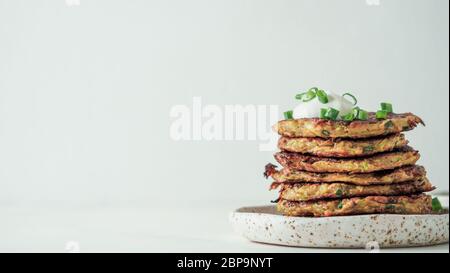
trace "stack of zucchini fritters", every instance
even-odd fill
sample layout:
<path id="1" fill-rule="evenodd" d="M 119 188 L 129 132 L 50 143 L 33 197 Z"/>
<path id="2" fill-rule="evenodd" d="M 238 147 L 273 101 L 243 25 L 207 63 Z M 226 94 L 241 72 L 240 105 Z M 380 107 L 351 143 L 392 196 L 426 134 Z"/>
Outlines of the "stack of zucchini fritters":
<path id="1" fill-rule="evenodd" d="M 271 189 L 280 188 L 280 194 L 277 205 L 279 212 L 289 216 L 314 216 L 318 217 L 344 215 L 380 213 L 405 214 L 420 214 L 432 212 L 432 198 L 424 193 L 434 189 L 426 177 L 425 169 L 415 164 L 420 156 L 418 152 L 407 146 L 408 142 L 402 132 L 414 129 L 423 120 L 412 114 L 389 114 L 387 118 L 382 120 L 377 119 L 374 113 L 369 113 L 369 119 L 364 121 L 358 120 L 350 122 L 312 118 L 283 120 L 277 123 L 276 129 L 281 136 L 278 145 L 281 151 L 275 154 L 275 158 L 284 169 L 277 170 L 275 165 L 270 164 L 266 166 L 265 176 L 274 178 Z"/>

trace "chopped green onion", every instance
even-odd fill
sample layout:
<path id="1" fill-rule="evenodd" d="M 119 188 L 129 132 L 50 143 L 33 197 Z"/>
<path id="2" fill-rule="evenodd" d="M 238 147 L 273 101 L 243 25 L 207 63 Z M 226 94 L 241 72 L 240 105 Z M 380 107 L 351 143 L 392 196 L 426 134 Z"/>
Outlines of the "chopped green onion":
<path id="1" fill-rule="evenodd" d="M 360 108 L 358 107 L 354 107 L 352 111 L 353 114 L 356 119 L 358 116 L 358 115 Z"/>
<path id="2" fill-rule="evenodd" d="M 343 193 L 341 189 L 337 189 L 339 190 L 336 190 L 335 195 L 338 197 L 342 197 Z"/>
<path id="3" fill-rule="evenodd" d="M 312 100 L 316 97 L 316 91 L 312 91 L 315 89 L 313 88 L 310 89 L 310 90 L 304 93 L 299 94 L 295 96 L 295 98 L 304 102 L 308 102 Z"/>
<path id="4" fill-rule="evenodd" d="M 367 120 L 368 118 L 368 112 L 364 110 L 360 109 L 358 111 L 357 119 L 362 120 Z"/>
<path id="5" fill-rule="evenodd" d="M 286 120 L 293 119 L 293 111 L 292 110 L 284 112 L 284 117 Z"/>
<path id="6" fill-rule="evenodd" d="M 376 113 L 376 118 L 379 119 L 385 119 L 387 117 L 388 113 L 386 110 L 378 110 Z"/>
<path id="7" fill-rule="evenodd" d="M 323 90 L 317 90 L 316 93 L 317 96 L 319 101 L 324 104 L 328 103 L 329 101 L 328 97 L 325 91 Z"/>
<path id="8" fill-rule="evenodd" d="M 394 127 L 394 123 L 390 120 L 388 120 L 384 125 L 385 129 L 390 129 Z"/>
<path id="9" fill-rule="evenodd" d="M 303 102 L 307 102 L 312 100 L 316 97 L 316 93 L 314 91 L 310 90 L 307 92 L 306 93 L 306 94 L 303 99 Z"/>
<path id="10" fill-rule="evenodd" d="M 438 198 L 436 197 L 432 199 L 432 210 L 436 212 L 442 211 L 443 209 L 443 208 Z"/>
<path id="11" fill-rule="evenodd" d="M 382 103 L 381 104 L 381 110 L 383 110 L 387 112 L 388 113 L 392 113 L 393 111 L 393 109 L 392 104 L 384 102 Z"/>
<path id="12" fill-rule="evenodd" d="M 327 110 L 326 115 L 325 113 L 326 118 L 330 119 L 331 120 L 336 120 L 339 114 L 339 111 L 336 109 L 329 107 Z"/>
<path id="13" fill-rule="evenodd" d="M 374 151 L 374 146 L 370 145 L 365 147 L 364 146 L 363 151 L 365 153 L 369 153 Z"/>
<path id="14" fill-rule="evenodd" d="M 354 120 L 355 118 L 355 116 L 353 112 L 352 112 L 350 113 L 349 113 L 343 116 L 342 117 L 343 120 L 346 121 L 350 122 Z"/>
<path id="15" fill-rule="evenodd" d="M 391 210 L 395 209 L 395 205 L 391 204 L 387 204 L 386 206 L 385 204 L 385 209 L 390 210 Z"/>
<path id="16" fill-rule="evenodd" d="M 342 209 L 343 208 L 343 204 L 342 200 L 340 201 L 339 202 L 337 206 L 338 209 Z"/>
<path id="17" fill-rule="evenodd" d="M 327 119 L 326 115 L 327 111 L 327 109 L 325 108 L 321 108 L 320 113 L 320 118 L 323 119 Z"/>
<path id="18" fill-rule="evenodd" d="M 326 130 L 322 130 L 321 134 L 322 132 L 322 135 L 329 137 L 327 136 L 330 136 L 330 132 Z"/>
<path id="19" fill-rule="evenodd" d="M 353 94 L 349 93 L 345 93 L 341 96 L 343 97 L 348 96 L 351 98 L 352 98 L 353 102 L 353 105 L 356 105 L 358 102 L 356 98 Z"/>

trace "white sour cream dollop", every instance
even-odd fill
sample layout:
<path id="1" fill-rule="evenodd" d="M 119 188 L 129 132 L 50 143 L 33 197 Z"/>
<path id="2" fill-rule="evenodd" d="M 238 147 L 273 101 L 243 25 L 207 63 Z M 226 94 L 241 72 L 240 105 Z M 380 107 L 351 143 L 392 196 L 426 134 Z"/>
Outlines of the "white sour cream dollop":
<path id="1" fill-rule="evenodd" d="M 339 111 L 339 119 L 346 114 L 351 113 L 354 107 L 353 103 L 351 102 L 341 95 L 336 94 L 331 92 L 327 92 L 329 102 L 325 104 L 320 102 L 317 97 L 310 101 L 306 102 L 299 101 L 299 103 L 293 110 L 293 119 L 306 118 L 316 118 L 320 117 L 320 112 L 322 108 L 327 108 L 331 107 Z"/>

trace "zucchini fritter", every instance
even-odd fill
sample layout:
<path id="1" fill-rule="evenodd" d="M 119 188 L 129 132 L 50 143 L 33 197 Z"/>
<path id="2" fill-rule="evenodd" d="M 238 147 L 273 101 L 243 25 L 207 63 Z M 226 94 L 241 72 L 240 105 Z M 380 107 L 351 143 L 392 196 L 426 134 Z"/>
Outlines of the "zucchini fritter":
<path id="1" fill-rule="evenodd" d="M 309 118 L 286 120 L 279 121 L 275 127 L 275 129 L 280 135 L 288 137 L 311 137 L 334 138 L 365 138 L 388 135 L 414 129 L 419 123 L 424 125 L 424 122 L 417 116 L 410 113 L 398 114 L 390 113 L 386 119 L 381 120 L 376 118 L 375 113 L 369 113 L 369 119 L 365 121 L 357 120 L 350 122 L 341 121 L 341 120 L 336 121 L 317 118 Z"/>
<path id="2" fill-rule="evenodd" d="M 379 185 L 361 186 L 343 183 L 318 183 L 298 184 L 286 183 L 288 184 L 274 183 L 272 184 L 272 188 L 280 187 L 280 198 L 285 200 L 294 201 L 310 201 L 324 199 L 347 198 L 353 197 L 372 196 L 378 195 L 382 196 L 405 195 L 415 194 L 434 190 L 434 188 L 427 178 L 415 181 L 386 185 Z"/>
<path id="3" fill-rule="evenodd" d="M 268 164 L 264 174 L 266 178 L 271 177 L 277 182 L 282 183 L 329 183 L 340 182 L 349 183 L 357 185 L 389 184 L 418 180 L 422 179 L 426 177 L 425 167 L 416 165 L 403 167 L 392 170 L 382 171 L 371 173 L 355 173 L 351 174 L 345 173 L 319 173 L 296 170 L 285 168 L 280 171 L 276 170 L 276 166 L 272 164 Z"/>
<path id="4" fill-rule="evenodd" d="M 405 147 L 388 153 L 383 153 L 364 158 L 348 158 L 344 159 L 336 158 L 329 158 L 312 156 L 288 152 L 279 152 L 275 154 L 275 158 L 283 167 L 296 170 L 301 170 L 313 172 L 366 173 L 374 172 L 382 170 L 388 170 L 410 165 L 414 165 L 420 157 L 418 152 L 409 147 Z"/>
<path id="5" fill-rule="evenodd" d="M 390 151 L 407 145 L 409 143 L 405 138 L 404 134 L 393 134 L 393 135 L 386 137 L 363 139 L 354 140 L 348 139 L 334 139 L 312 138 L 296 138 L 282 137 L 279 139 L 278 146 L 281 150 L 306 154 L 310 154 L 323 157 L 352 157 L 372 155 L 377 153 Z"/>
<path id="6" fill-rule="evenodd" d="M 301 202 L 291 201 L 281 199 L 277 205 L 277 209 L 283 214 L 287 216 L 309 216 L 322 217 L 347 215 L 380 213 L 393 214 L 423 214 L 432 213 L 431 196 L 423 194 L 418 195 L 408 196 L 379 196 L 357 197 L 347 199 L 335 200 L 328 200 Z"/>

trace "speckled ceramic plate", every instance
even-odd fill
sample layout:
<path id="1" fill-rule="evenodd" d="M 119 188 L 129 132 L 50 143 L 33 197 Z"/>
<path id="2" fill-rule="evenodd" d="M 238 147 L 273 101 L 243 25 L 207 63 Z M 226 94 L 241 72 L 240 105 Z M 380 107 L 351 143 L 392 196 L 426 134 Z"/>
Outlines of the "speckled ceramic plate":
<path id="1" fill-rule="evenodd" d="M 424 215 L 403 215 L 381 214 L 319 218 L 305 217 L 288 217 L 278 214 L 274 206 L 262 206 L 260 207 L 247 207 L 241 208 L 231 213 L 230 220 L 235 231 L 251 241 L 281 245 L 303 247 L 338 248 L 383 248 L 425 246 L 447 243 L 449 239 L 449 213 L 444 214 Z"/>

